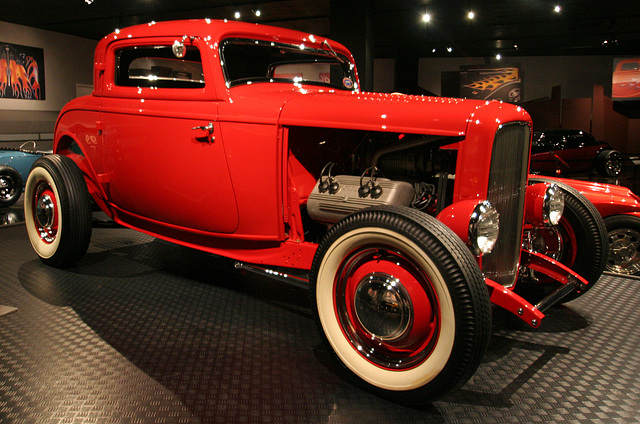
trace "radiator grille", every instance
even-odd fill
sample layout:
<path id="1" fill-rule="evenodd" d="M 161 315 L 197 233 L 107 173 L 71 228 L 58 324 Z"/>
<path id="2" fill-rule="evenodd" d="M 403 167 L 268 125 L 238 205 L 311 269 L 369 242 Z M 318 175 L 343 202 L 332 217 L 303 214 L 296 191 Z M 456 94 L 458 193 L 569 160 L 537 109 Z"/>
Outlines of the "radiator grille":
<path id="1" fill-rule="evenodd" d="M 518 269 L 522 232 L 526 186 L 528 170 L 528 160 L 530 137 L 530 130 L 528 125 L 517 123 L 502 126 L 497 132 L 495 137 L 492 155 L 488 189 L 488 199 L 500 214 L 500 232 L 496 245 L 491 253 L 483 257 L 482 264 L 483 271 L 486 277 L 504 286 L 511 286 L 515 281 Z"/>

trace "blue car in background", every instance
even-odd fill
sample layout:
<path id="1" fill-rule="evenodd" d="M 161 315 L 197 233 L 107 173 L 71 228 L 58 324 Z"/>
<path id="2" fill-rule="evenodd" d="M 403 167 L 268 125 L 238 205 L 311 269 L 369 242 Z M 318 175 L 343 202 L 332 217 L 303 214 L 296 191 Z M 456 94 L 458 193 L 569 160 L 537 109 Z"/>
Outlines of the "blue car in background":
<path id="1" fill-rule="evenodd" d="M 0 147 L 0 207 L 8 207 L 17 202 L 24 189 L 24 183 L 30 171 L 32 164 L 40 157 L 45 154 L 51 152 L 36 150 L 36 142 L 31 141 L 23 143 L 19 148 L 4 147 Z"/>

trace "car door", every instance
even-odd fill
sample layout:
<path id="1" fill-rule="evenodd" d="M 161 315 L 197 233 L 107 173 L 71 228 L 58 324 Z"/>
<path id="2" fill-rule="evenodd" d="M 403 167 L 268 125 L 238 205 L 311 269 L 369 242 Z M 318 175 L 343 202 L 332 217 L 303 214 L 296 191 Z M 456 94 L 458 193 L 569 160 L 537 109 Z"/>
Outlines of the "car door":
<path id="1" fill-rule="evenodd" d="M 221 138 L 215 135 L 220 133 L 217 118 L 217 103 L 210 87 L 209 67 L 198 40 L 192 40 L 181 57 L 177 57 L 171 48 L 174 38 L 145 40 L 125 40 L 110 49 L 106 87 L 102 113 L 104 148 L 104 164 L 107 176 L 109 200 L 125 221 L 129 219 L 135 226 L 161 226 L 219 233 L 233 233 L 238 225 L 238 211 Z"/>
<path id="2" fill-rule="evenodd" d="M 564 138 L 564 149 L 559 153 L 564 161 L 569 165 L 569 171 L 574 172 L 585 172 L 591 169 L 593 160 L 597 154 L 597 150 L 594 147 L 594 143 L 583 133 L 576 133 L 574 134 L 567 134 Z"/>

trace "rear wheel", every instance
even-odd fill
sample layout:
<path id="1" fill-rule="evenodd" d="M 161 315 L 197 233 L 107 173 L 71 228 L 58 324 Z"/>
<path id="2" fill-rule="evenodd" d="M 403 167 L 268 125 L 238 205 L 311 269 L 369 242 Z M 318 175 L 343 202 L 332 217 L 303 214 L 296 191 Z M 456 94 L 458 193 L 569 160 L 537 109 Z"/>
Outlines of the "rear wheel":
<path id="1" fill-rule="evenodd" d="M 426 403 L 465 383 L 476 370 L 489 341 L 491 329 L 491 313 L 488 292 L 478 265 L 466 246 L 446 227 L 434 218 L 410 209 L 389 206 L 360 211 L 342 220 L 331 229 L 320 244 L 314 259 L 311 273 L 312 295 L 318 321 L 327 342 L 342 364 L 360 379 L 369 390 L 397 402 L 408 404 Z"/>
<path id="2" fill-rule="evenodd" d="M 610 250 L 606 270 L 612 272 L 625 275 L 640 275 L 640 218 L 635 216 L 627 215 L 608 216 L 605 220 L 609 238 Z"/>
<path id="3" fill-rule="evenodd" d="M 600 174 L 605 177 L 615 177 L 621 174 L 623 166 L 623 162 L 622 155 L 618 151 L 614 150 L 606 150 L 599 153 L 597 157 L 597 168 Z"/>
<path id="4" fill-rule="evenodd" d="M 24 205 L 26 227 L 32 246 L 43 262 L 56 267 L 63 267 L 71 265 L 81 259 L 86 252 L 90 241 L 92 227 L 90 198 L 82 172 L 72 160 L 66 157 L 57 155 L 48 155 L 40 158 L 34 163 L 26 183 Z"/>
<path id="5" fill-rule="evenodd" d="M 19 172 L 15 168 L 5 165 L 0 165 L 0 207 L 8 207 L 16 203 L 22 193 L 23 187 L 23 180 Z"/>

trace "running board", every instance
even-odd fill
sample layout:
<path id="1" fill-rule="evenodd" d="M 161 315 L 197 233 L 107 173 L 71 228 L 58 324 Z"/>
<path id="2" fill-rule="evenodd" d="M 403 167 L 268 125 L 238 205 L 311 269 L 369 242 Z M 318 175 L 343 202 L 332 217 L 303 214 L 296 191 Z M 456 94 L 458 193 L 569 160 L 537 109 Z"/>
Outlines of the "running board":
<path id="1" fill-rule="evenodd" d="M 233 265 L 237 269 L 247 271 L 279 281 L 304 289 L 309 289 L 309 278 L 306 272 L 294 269 L 275 267 L 271 267 L 267 268 L 262 266 L 251 264 L 247 264 L 238 261 Z"/>

